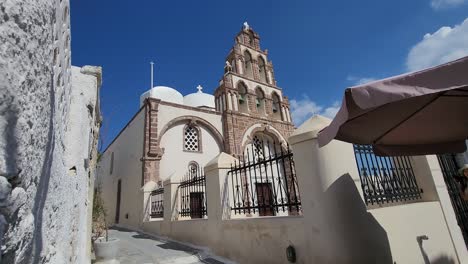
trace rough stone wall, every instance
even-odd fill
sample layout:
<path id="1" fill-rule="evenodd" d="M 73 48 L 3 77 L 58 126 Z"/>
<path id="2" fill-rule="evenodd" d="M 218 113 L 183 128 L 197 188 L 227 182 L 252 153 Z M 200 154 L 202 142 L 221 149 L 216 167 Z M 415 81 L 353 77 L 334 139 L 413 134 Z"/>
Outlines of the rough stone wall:
<path id="1" fill-rule="evenodd" d="M 97 129 L 96 116 L 90 117 L 87 110 L 79 116 L 89 127 L 93 127 L 94 131 L 89 130 L 79 134 L 79 138 L 71 138 L 66 135 L 77 129 L 70 115 L 72 105 L 86 103 L 81 98 L 72 96 L 70 54 L 69 0 L 6 0 L 0 2 L 0 212 L 0 235 L 1 263 L 86 263 L 89 259 L 89 254 L 82 254 L 89 246 L 83 244 L 89 240 L 83 233 L 88 222 L 87 207 L 89 203 L 88 186 L 92 183 L 89 179 L 90 167 L 93 163 L 80 158 L 80 162 L 75 163 L 79 156 L 66 153 L 77 153 L 81 150 L 70 148 L 72 140 L 93 146 Z M 94 98 L 92 104 L 97 107 L 97 80 L 93 90 Z"/>

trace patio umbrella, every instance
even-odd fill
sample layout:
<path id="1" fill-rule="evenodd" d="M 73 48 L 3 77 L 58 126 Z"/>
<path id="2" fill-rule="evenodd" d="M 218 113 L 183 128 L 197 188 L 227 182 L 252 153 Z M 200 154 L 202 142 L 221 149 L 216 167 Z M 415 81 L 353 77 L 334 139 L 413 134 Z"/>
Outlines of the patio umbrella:
<path id="1" fill-rule="evenodd" d="M 384 156 L 407 155 L 420 155 L 464 152 L 466 148 L 465 141 L 468 137 L 468 56 L 458 60 L 428 69 L 380 80 L 370 83 L 346 89 L 341 107 L 331 124 L 320 132 L 318 138 L 319 146 L 323 146 L 335 139 L 357 144 L 372 144 L 376 154 Z"/>

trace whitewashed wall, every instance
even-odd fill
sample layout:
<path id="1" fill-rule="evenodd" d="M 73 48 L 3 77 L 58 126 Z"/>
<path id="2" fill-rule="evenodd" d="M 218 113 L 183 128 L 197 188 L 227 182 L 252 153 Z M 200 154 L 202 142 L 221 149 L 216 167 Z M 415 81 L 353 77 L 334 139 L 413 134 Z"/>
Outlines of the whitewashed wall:
<path id="1" fill-rule="evenodd" d="M 117 138 L 106 150 L 103 154 L 99 163 L 97 172 L 98 178 L 98 184 L 101 185 L 104 204 L 107 210 L 107 220 L 109 224 L 114 223 L 116 214 L 117 194 L 117 190 L 118 180 L 121 179 L 121 192 L 120 215 L 119 219 L 121 224 L 137 227 L 142 220 L 143 198 L 141 195 L 142 181 L 142 165 L 141 158 L 143 154 L 144 121 L 145 113 L 143 109 L 135 117 L 121 132 Z M 112 153 L 114 153 L 113 169 L 111 175 L 111 161 Z"/>
<path id="2" fill-rule="evenodd" d="M 180 124 L 175 126 L 170 129 L 162 136 L 160 145 L 164 150 L 164 154 L 160 162 L 160 176 L 163 181 L 170 178 L 174 181 L 180 181 L 188 170 L 188 166 L 191 161 L 197 162 L 201 169 L 212 159 L 222 151 L 218 143 L 211 133 L 202 125 L 198 125 L 201 132 L 201 152 L 192 152 L 184 151 L 184 131 L 185 123 Z"/>
<path id="3" fill-rule="evenodd" d="M 304 123 L 289 140 L 292 145 L 303 210 L 303 216 L 275 217 L 262 217 L 238 219 L 230 219 L 229 201 L 225 202 L 230 186 L 226 184 L 226 174 L 234 158 L 222 153 L 206 165 L 207 182 L 208 219 L 174 221 L 173 215 L 177 206 L 176 188 L 169 182 L 165 184 L 165 221 L 156 221 L 144 222 L 141 228 L 146 231 L 207 247 L 216 253 L 241 263 L 288 263 L 286 259 L 286 246 L 293 245 L 296 249 L 297 263 L 465 263 L 455 246 L 455 241 L 438 197 L 434 181 L 427 156 L 411 158 L 418 184 L 425 190 L 421 200 L 373 207 L 365 205 L 363 198 L 352 145 L 335 140 L 320 149 L 316 139 L 319 131 L 331 121 L 317 116 Z M 427 240 L 417 241 L 420 236 L 427 236 Z"/>
<path id="4" fill-rule="evenodd" d="M 88 103 L 93 108 L 97 108 L 98 92 L 101 77 L 96 73 L 77 73 L 74 77 L 93 79 L 84 83 L 73 83 L 70 59 L 70 36 L 69 1 L 19 0 L 0 1 L 0 81 L 0 183 L 0 230 L 2 263 L 84 263 L 89 262 L 88 242 L 86 225 L 89 205 L 88 186 L 93 184 L 88 178 L 93 157 L 88 151 L 92 150 L 93 134 L 99 130 L 95 125 L 96 115 L 91 116 L 86 108 Z M 69 135 L 78 131 L 84 132 L 76 135 L 74 140 L 82 143 L 87 148 L 70 145 Z M 87 96 L 76 96 L 76 92 Z"/>
<path id="5" fill-rule="evenodd" d="M 184 108 L 180 108 L 176 106 L 160 104 L 158 110 L 158 135 L 160 135 L 161 131 L 167 123 L 176 118 L 182 116 L 196 116 L 205 120 L 209 123 L 213 125 L 222 136 L 222 127 L 222 118 L 220 114 L 216 114 L 213 110 L 213 113 L 206 112 L 196 111 L 189 109 Z"/>

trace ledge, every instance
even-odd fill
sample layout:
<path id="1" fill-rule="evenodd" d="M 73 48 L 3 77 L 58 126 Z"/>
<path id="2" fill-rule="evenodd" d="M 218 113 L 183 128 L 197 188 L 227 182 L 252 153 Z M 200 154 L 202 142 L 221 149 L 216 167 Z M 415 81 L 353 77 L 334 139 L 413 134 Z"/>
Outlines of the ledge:
<path id="1" fill-rule="evenodd" d="M 294 133 L 290 136 L 288 140 L 291 145 L 297 144 L 304 141 L 315 139 L 318 137 L 318 133 L 327 126 L 331 123 L 331 119 L 319 115 L 315 115 L 303 123 L 300 127 L 295 130 Z"/>

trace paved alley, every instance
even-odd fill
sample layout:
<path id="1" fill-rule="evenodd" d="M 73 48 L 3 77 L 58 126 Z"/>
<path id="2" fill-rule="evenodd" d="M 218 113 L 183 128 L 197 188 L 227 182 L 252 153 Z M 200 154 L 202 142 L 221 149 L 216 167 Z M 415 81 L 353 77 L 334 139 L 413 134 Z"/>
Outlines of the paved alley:
<path id="1" fill-rule="evenodd" d="M 215 256 L 209 255 L 203 250 L 192 247 L 176 242 L 126 229 L 115 227 L 109 230 L 109 237 L 114 237 L 120 239 L 120 248 L 118 258 L 121 264 L 127 263 L 142 264 L 150 263 L 161 264 L 188 264 L 197 263 L 220 264 L 234 263 Z"/>

